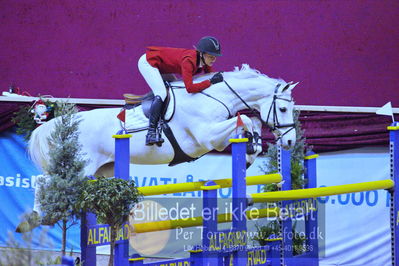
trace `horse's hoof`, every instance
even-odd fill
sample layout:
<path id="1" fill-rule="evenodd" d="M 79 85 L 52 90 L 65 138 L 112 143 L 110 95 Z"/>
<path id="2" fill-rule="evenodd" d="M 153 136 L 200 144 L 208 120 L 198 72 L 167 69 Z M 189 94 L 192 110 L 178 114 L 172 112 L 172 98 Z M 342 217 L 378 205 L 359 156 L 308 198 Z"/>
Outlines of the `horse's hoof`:
<path id="1" fill-rule="evenodd" d="M 15 231 L 18 233 L 23 233 L 32 231 L 35 228 L 41 225 L 41 218 L 39 214 L 35 211 L 32 212 L 25 217 L 24 216 L 25 221 L 21 222 L 17 227 Z"/>

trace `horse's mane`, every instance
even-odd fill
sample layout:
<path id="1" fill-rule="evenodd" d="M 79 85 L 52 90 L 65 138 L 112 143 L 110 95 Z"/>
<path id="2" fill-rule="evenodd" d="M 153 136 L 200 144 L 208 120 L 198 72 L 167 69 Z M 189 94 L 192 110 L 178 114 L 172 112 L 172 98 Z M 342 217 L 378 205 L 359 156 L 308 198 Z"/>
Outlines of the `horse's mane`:
<path id="1" fill-rule="evenodd" d="M 234 67 L 233 71 L 231 71 L 223 72 L 223 76 L 228 79 L 229 78 L 242 79 L 255 78 L 259 78 L 259 77 L 265 80 L 266 81 L 271 81 L 275 83 L 285 83 L 285 81 L 281 79 L 275 79 L 271 78 L 265 74 L 263 74 L 259 71 L 250 67 L 248 64 L 242 64 L 241 69 L 237 66 Z M 194 83 L 195 82 L 199 82 L 203 81 L 212 77 L 215 73 L 206 73 L 208 74 L 198 75 L 193 78 Z M 178 80 L 171 83 L 171 84 L 175 86 L 184 86 L 184 84 L 182 80 Z"/>
<path id="2" fill-rule="evenodd" d="M 242 64 L 241 69 L 238 66 L 234 67 L 234 70 L 230 72 L 225 72 L 224 75 L 226 78 L 230 77 L 239 79 L 256 78 L 260 77 L 266 80 L 270 80 L 278 82 L 286 82 L 281 79 L 275 79 L 271 78 L 265 74 L 263 74 L 259 71 L 250 67 L 248 64 Z"/>
<path id="3" fill-rule="evenodd" d="M 228 71 L 223 73 L 223 76 L 228 79 L 231 78 L 239 79 L 260 78 L 264 80 L 269 82 L 280 83 L 285 83 L 285 81 L 281 79 L 275 79 L 268 76 L 255 69 L 251 68 L 248 64 L 242 64 L 241 69 L 237 66 L 235 66 L 233 71 Z M 197 76 L 194 78 L 194 82 L 200 82 L 204 80 L 208 79 L 216 73 L 208 73 L 206 74 Z M 172 84 L 177 85 L 184 85 L 182 81 L 176 81 Z"/>

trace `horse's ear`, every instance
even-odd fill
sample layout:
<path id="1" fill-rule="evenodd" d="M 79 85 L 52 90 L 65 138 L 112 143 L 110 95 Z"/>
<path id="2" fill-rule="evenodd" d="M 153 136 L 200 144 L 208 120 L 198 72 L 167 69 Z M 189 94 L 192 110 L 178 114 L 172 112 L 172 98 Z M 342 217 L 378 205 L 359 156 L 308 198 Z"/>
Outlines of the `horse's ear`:
<path id="1" fill-rule="evenodd" d="M 292 81 L 287 84 L 289 85 L 285 87 L 282 91 L 283 92 L 287 90 L 292 91 L 295 87 L 295 86 L 299 84 L 299 82 L 293 84 L 293 83 Z"/>

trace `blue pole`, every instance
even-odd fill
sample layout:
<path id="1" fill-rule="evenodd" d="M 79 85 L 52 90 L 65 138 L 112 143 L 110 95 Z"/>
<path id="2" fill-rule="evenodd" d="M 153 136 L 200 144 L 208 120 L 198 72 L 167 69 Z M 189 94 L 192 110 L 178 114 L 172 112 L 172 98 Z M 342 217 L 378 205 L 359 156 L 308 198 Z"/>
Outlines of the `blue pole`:
<path id="1" fill-rule="evenodd" d="M 391 243 L 392 265 L 395 266 L 399 266 L 399 209 L 399 122 L 394 122 L 388 129 L 390 133 L 390 170 L 391 168 L 390 176 L 393 181 L 394 179 L 394 188 L 390 190 L 390 215 L 391 237 Z"/>
<path id="2" fill-rule="evenodd" d="M 218 216 L 217 207 L 217 189 L 220 188 L 214 181 L 209 181 L 202 187 L 203 191 L 203 209 L 202 213 L 203 219 L 202 244 L 205 249 L 202 253 L 202 265 L 218 265 L 218 255 L 216 250 L 210 250 L 211 246 L 211 240 L 217 238 L 218 225 L 217 214 Z"/>
<path id="3" fill-rule="evenodd" d="M 81 259 L 83 262 L 85 266 L 96 266 L 96 246 L 88 247 L 88 230 L 89 226 L 96 225 L 97 221 L 96 220 L 96 215 L 92 213 L 83 213 L 81 221 L 81 233 L 80 237 L 81 253 Z"/>
<path id="4" fill-rule="evenodd" d="M 129 174 L 130 162 L 130 138 L 133 136 L 129 134 L 120 134 L 118 135 L 113 135 L 113 138 L 115 138 L 115 163 L 114 168 L 115 174 L 115 178 L 121 178 L 119 179 L 129 180 L 130 176 Z M 115 244 L 115 253 L 114 262 L 115 266 L 125 266 L 129 265 L 129 245 L 127 241 L 125 243 Z"/>
<path id="5" fill-rule="evenodd" d="M 113 138 L 115 138 L 115 167 L 114 171 L 115 175 L 115 178 L 121 178 L 119 179 L 129 180 L 130 178 L 129 172 L 130 162 L 130 138 L 133 136 L 129 134 L 123 134 L 121 135 L 113 135 Z"/>
<path id="6" fill-rule="evenodd" d="M 317 201 L 314 199 L 309 199 L 312 203 L 307 211 L 305 222 L 306 242 L 306 246 L 309 251 L 310 257 L 313 262 L 312 266 L 313 265 L 318 265 L 318 255 L 319 251 L 318 240 L 318 220 Z M 307 181 L 305 188 L 317 188 L 317 177 L 316 158 L 319 156 L 313 152 L 308 152 L 305 157 L 304 166 L 305 164 L 305 174 L 304 176 Z"/>
<path id="7" fill-rule="evenodd" d="M 67 256 L 63 256 L 61 261 L 61 265 L 66 266 L 74 266 L 74 258 L 72 257 Z"/>
<path id="8" fill-rule="evenodd" d="M 238 232 L 240 235 L 240 237 L 245 237 L 245 244 L 247 240 L 247 219 L 245 214 L 247 206 L 246 183 L 245 179 L 246 175 L 246 144 L 249 140 L 246 138 L 237 138 L 235 139 L 230 139 L 232 146 L 232 211 L 233 215 L 232 226 L 233 232 Z M 234 252 L 233 265 L 247 265 L 248 255 L 245 247 L 238 247 L 237 246 L 238 250 Z"/>
<path id="9" fill-rule="evenodd" d="M 281 223 L 282 245 L 280 255 L 280 261 L 281 265 L 286 265 L 287 261 L 291 261 L 292 256 L 293 256 L 292 221 L 289 215 L 289 208 L 292 202 L 293 201 L 283 201 L 279 203 L 280 207 L 280 211 L 282 220 Z M 279 171 L 283 179 L 282 190 L 292 190 L 291 173 L 291 168 L 290 151 L 286 150 L 279 146 L 278 161 Z"/>

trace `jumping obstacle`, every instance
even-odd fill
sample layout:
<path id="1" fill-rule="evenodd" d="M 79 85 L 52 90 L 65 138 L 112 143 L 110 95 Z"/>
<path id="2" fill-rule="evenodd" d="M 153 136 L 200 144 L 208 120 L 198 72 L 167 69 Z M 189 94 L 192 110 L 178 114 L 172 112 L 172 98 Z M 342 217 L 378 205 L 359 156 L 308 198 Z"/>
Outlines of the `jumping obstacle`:
<path id="1" fill-rule="evenodd" d="M 280 191 L 263 193 L 259 193 L 251 194 L 252 200 L 255 202 L 273 202 L 287 200 L 295 200 L 309 198 L 313 198 L 344 194 L 351 193 L 376 190 L 383 189 L 391 189 L 394 185 L 394 181 L 390 179 L 388 180 L 383 180 L 343 185 L 315 188 L 301 189 L 285 191 Z"/>
<path id="2" fill-rule="evenodd" d="M 233 178 L 203 182 L 196 182 L 140 188 L 144 195 L 155 195 L 180 192 L 196 191 L 203 190 L 203 207 L 213 211 L 217 206 L 217 189 L 225 187 L 233 187 L 233 208 L 247 208 L 246 191 L 246 185 L 264 184 L 273 179 L 275 183 L 283 179 L 282 191 L 251 194 L 253 202 L 279 202 L 279 208 L 262 209 L 261 213 L 254 218 L 273 217 L 279 215 L 280 208 L 289 208 L 290 204 L 295 204 L 294 200 L 304 199 L 379 189 L 387 189 L 390 194 L 390 217 L 392 256 L 392 265 L 399 266 L 399 260 L 397 243 L 399 238 L 399 194 L 394 192 L 399 188 L 399 124 L 396 122 L 387 128 L 390 132 L 390 151 L 391 179 L 328 187 L 316 188 L 316 154 L 309 154 L 305 159 L 306 177 L 308 181 L 307 188 L 300 190 L 291 190 L 290 167 L 290 152 L 280 149 L 278 162 L 281 175 L 267 176 L 245 177 L 245 143 L 248 139 L 232 139 Z M 121 233 L 121 241 L 117 242 L 115 253 L 115 266 L 130 265 L 246 265 L 318 265 L 318 242 L 317 238 L 308 237 L 310 232 L 317 228 L 317 219 L 307 219 L 310 214 L 317 218 L 317 208 L 305 213 L 306 224 L 305 229 L 307 246 L 312 246 L 312 250 L 294 257 L 292 253 L 293 242 L 282 234 L 282 238 L 270 239 L 268 246 L 251 248 L 247 248 L 246 227 L 246 221 L 253 213 L 247 211 L 246 215 L 237 217 L 227 214 L 218 215 L 204 219 L 200 217 L 193 217 L 186 221 L 176 220 L 135 224 L 133 229 L 138 233 L 172 229 L 179 227 L 203 226 L 203 244 L 190 251 L 190 258 L 169 260 L 162 262 L 144 264 L 144 258 L 137 255 L 129 258 L 128 254 L 127 229 Z M 106 225 L 95 225 L 95 215 L 89 214 L 82 220 L 81 246 L 82 250 L 82 260 L 89 266 L 95 265 L 95 246 L 109 244 L 105 241 L 100 243 L 88 243 L 90 230 L 94 231 L 100 228 L 106 228 Z M 127 179 L 129 175 L 129 135 L 114 135 L 116 142 L 115 177 Z M 232 244 L 216 248 L 213 243 L 219 239 L 228 239 L 234 237 L 242 240 Z M 285 219 L 280 222 L 282 232 L 292 232 L 292 219 Z M 232 221 L 232 228 L 228 230 L 218 231 L 217 223 Z"/>
<path id="3" fill-rule="evenodd" d="M 183 263 L 187 265 L 195 263 L 205 265 L 212 263 L 219 264 L 223 261 L 230 263 L 234 261 L 236 265 L 246 264 L 247 258 L 247 253 L 256 252 L 266 261 L 266 249 L 239 250 L 235 251 L 231 249 L 246 249 L 246 220 L 278 216 L 279 212 L 278 208 L 267 208 L 254 211 L 247 211 L 245 216 L 238 219 L 231 213 L 226 213 L 208 217 L 192 217 L 188 219 L 162 221 L 139 224 L 134 224 L 134 232 L 138 233 L 158 231 L 202 225 L 204 229 L 202 231 L 204 243 L 191 252 L 191 257 L 186 259 L 168 260 L 166 265 L 174 265 L 171 263 Z M 145 196 L 197 191 L 203 191 L 203 208 L 208 210 L 212 213 L 217 213 L 217 189 L 233 187 L 233 195 L 232 210 L 245 210 L 247 206 L 246 186 L 253 185 L 277 183 L 282 181 L 282 176 L 278 174 L 263 175 L 246 177 L 245 152 L 248 139 L 244 138 L 231 139 L 233 147 L 232 153 L 233 165 L 233 178 L 215 180 L 163 185 L 137 188 Z M 82 222 L 82 234 L 81 238 L 82 254 L 82 260 L 91 266 L 96 265 L 95 258 L 95 246 L 106 245 L 110 241 L 95 239 L 94 235 L 100 235 L 104 236 L 104 232 L 108 230 L 106 225 L 96 225 L 94 214 L 88 214 Z M 115 178 L 129 179 L 129 139 L 132 135 L 124 134 L 114 135 L 116 152 L 115 165 Z M 139 265 L 143 263 L 144 258 L 139 257 L 129 258 L 127 238 L 128 226 L 121 232 L 121 241 L 117 241 L 115 249 L 115 265 Z M 208 248 L 212 239 L 208 239 L 211 234 L 214 239 L 218 239 L 223 236 L 227 239 L 232 236 L 242 238 L 244 242 L 240 246 L 226 247 L 223 252 L 209 251 L 202 251 L 202 248 Z M 233 230 L 217 231 L 217 223 L 233 222 Z M 159 265 L 159 263 L 154 263 L 150 265 Z"/>

